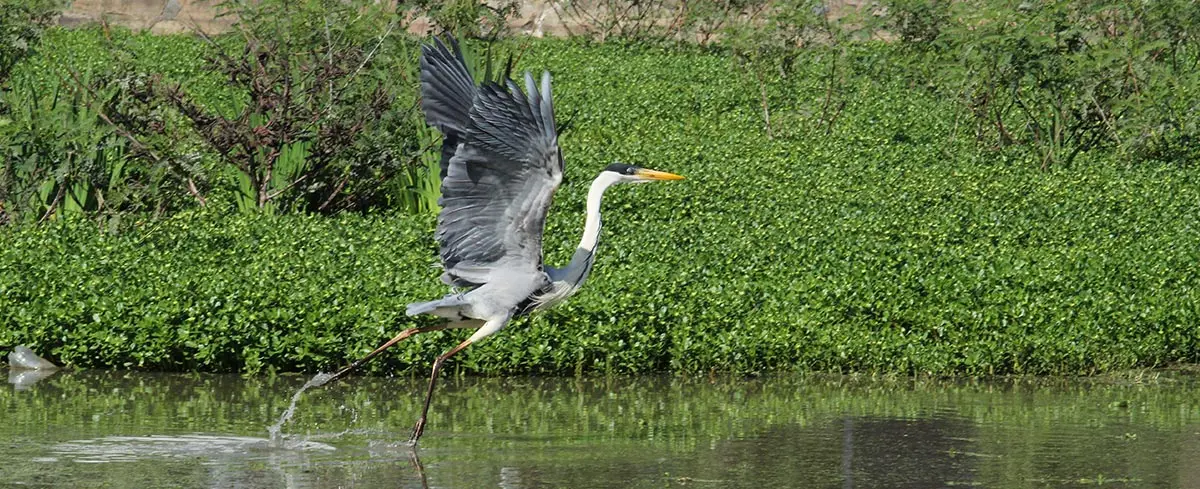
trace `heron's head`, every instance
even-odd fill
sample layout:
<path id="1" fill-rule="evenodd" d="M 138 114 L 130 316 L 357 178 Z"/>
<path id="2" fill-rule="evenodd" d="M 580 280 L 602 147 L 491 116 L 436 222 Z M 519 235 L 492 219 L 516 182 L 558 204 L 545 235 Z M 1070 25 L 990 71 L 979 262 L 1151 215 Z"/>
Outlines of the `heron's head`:
<path id="1" fill-rule="evenodd" d="M 607 166 L 603 172 L 614 174 L 617 179 L 617 183 L 642 183 L 656 181 L 682 180 L 685 177 L 678 175 L 644 168 L 634 165 L 622 163 L 614 163 Z"/>

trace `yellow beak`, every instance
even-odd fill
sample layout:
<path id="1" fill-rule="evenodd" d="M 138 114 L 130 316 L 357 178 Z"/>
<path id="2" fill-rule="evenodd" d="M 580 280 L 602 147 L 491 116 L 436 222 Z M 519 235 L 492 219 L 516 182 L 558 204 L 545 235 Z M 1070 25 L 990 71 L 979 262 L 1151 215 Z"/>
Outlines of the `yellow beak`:
<path id="1" fill-rule="evenodd" d="M 664 181 L 673 180 L 684 180 L 683 176 L 670 173 L 646 169 L 639 169 L 635 172 L 637 176 L 647 180 L 660 180 Z"/>

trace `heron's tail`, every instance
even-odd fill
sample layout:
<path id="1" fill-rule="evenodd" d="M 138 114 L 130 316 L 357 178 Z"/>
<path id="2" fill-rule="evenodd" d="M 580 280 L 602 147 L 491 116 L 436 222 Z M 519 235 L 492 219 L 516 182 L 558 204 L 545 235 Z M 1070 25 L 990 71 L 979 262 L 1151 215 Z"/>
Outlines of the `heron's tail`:
<path id="1" fill-rule="evenodd" d="M 462 294 L 451 294 L 437 300 L 409 304 L 406 309 L 406 313 L 409 317 L 421 314 L 429 314 L 453 320 L 461 320 L 467 318 L 462 313 L 462 309 L 467 306 L 467 301 L 463 298 Z"/>

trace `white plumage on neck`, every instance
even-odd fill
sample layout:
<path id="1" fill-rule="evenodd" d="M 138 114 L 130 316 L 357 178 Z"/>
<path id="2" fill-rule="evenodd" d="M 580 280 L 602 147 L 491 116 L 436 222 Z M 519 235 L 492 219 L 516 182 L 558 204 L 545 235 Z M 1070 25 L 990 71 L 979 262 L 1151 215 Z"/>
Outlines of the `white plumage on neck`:
<path id="1" fill-rule="evenodd" d="M 565 299 L 578 291 L 588 276 L 592 268 L 601 229 L 601 202 L 604 192 L 611 186 L 624 180 L 624 176 L 605 170 L 593 181 L 588 194 L 586 206 L 586 217 L 583 235 L 577 248 L 567 266 L 561 269 L 547 268 L 546 270 L 552 281 L 551 287 L 536 300 L 540 307 L 548 307 Z"/>
<path id="2" fill-rule="evenodd" d="M 586 205 L 586 220 L 583 235 L 579 244 L 578 248 L 594 252 L 598 243 L 601 226 L 601 201 L 604 193 L 608 188 L 622 180 L 622 176 L 612 172 L 604 171 L 593 182 L 588 193 Z"/>

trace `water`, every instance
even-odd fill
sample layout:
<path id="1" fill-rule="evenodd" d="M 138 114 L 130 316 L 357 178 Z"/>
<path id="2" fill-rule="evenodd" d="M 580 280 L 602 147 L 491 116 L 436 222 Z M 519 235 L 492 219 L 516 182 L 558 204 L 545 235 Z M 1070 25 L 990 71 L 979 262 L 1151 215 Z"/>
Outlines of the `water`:
<path id="1" fill-rule="evenodd" d="M 319 373 L 309 380 L 294 393 L 288 406 L 281 415 L 277 422 L 268 427 L 268 433 L 272 441 L 277 445 L 281 444 L 283 437 L 283 427 L 294 415 L 297 404 L 299 400 L 305 391 L 313 387 L 319 387 L 325 384 L 334 377 L 328 373 Z"/>
<path id="2" fill-rule="evenodd" d="M 434 399 L 428 429 L 415 452 L 404 444 L 419 412 L 426 380 L 422 377 L 385 379 L 354 377 L 294 396 L 307 380 L 303 376 L 255 377 L 64 371 L 16 389 L 0 387 L 0 449 L 7 451 L 0 466 L 0 487 L 181 487 L 308 488 L 338 487 L 547 488 L 774 488 L 1103 487 L 1200 488 L 1200 396 L 1190 374 L 1167 374 L 1109 379 L 1024 379 L 987 382 L 778 375 L 764 378 L 458 378 L 447 376 Z M 294 417 L 281 428 L 287 443 L 273 443 L 268 429 L 296 398 Z"/>

